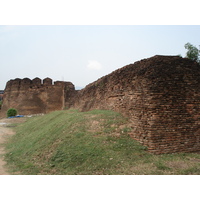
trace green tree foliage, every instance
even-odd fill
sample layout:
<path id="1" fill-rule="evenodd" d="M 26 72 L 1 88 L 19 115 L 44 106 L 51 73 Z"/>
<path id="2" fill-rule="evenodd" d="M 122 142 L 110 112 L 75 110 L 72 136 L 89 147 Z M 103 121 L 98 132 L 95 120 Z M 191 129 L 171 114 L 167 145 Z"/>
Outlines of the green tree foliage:
<path id="1" fill-rule="evenodd" d="M 17 114 L 17 110 L 13 108 L 9 108 L 11 109 L 8 109 L 7 113 L 7 117 L 10 117 L 18 115 Z"/>
<path id="2" fill-rule="evenodd" d="M 186 43 L 184 47 L 185 47 L 186 50 L 187 48 L 186 57 L 188 58 L 195 61 L 200 63 L 200 52 L 196 47 L 189 43 Z"/>
<path id="3" fill-rule="evenodd" d="M 2 105 L 2 100 L 0 100 L 0 110 Z"/>

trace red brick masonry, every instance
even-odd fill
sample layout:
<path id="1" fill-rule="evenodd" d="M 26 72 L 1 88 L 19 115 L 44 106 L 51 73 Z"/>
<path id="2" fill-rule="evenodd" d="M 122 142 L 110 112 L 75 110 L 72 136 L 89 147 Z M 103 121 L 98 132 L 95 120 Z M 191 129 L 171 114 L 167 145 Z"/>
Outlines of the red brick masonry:
<path id="1" fill-rule="evenodd" d="M 65 108 L 76 108 L 82 111 L 97 109 L 107 109 L 116 111 L 121 113 L 129 118 L 132 124 L 132 131 L 131 136 L 146 146 L 150 152 L 157 154 L 179 152 L 195 152 L 200 151 L 200 65 L 188 59 L 177 56 L 155 56 L 150 58 L 139 61 L 119 69 L 106 76 L 105 76 L 90 84 L 80 91 L 75 91 L 73 83 L 67 82 L 56 82 L 52 85 L 52 80 L 48 78 L 42 81 L 37 78 L 33 80 L 27 79 L 16 79 L 8 82 L 5 90 L 2 111 L 3 114 L 9 107 L 14 107 L 20 111 L 20 114 L 27 114 L 44 113 Z"/>

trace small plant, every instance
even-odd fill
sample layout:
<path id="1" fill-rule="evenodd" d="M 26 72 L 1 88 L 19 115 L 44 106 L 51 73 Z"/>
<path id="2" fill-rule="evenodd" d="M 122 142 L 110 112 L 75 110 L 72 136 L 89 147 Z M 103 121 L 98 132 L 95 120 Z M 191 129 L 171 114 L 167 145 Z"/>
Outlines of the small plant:
<path id="1" fill-rule="evenodd" d="M 2 105 L 2 100 L 0 100 L 0 110 Z"/>
<path id="2" fill-rule="evenodd" d="M 9 108 L 11 109 L 8 109 L 7 113 L 7 117 L 10 117 L 18 115 L 17 114 L 17 110 L 13 108 Z"/>
<path id="3" fill-rule="evenodd" d="M 155 162 L 155 167 L 156 165 L 157 169 L 162 170 L 170 170 L 170 168 L 166 166 L 165 165 L 163 162 L 162 163 L 160 159 L 159 161 Z"/>

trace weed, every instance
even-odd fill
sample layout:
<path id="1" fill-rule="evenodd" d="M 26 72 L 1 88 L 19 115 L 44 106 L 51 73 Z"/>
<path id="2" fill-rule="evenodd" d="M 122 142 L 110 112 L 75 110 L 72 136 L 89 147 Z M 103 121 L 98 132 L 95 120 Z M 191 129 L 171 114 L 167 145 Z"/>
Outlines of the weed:
<path id="1" fill-rule="evenodd" d="M 170 168 L 166 166 L 163 162 L 159 160 L 158 162 L 155 162 L 155 167 L 156 165 L 157 169 L 162 170 L 170 170 Z"/>

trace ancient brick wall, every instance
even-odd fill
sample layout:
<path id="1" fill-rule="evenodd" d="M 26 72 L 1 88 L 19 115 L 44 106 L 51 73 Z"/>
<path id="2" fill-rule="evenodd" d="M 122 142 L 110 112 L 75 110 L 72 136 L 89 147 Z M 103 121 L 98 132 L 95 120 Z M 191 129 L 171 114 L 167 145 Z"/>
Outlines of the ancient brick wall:
<path id="1" fill-rule="evenodd" d="M 25 115 L 31 114 L 46 113 L 57 110 L 62 110 L 66 105 L 65 98 L 71 99 L 66 95 L 73 94 L 73 91 L 75 91 L 73 83 L 67 82 L 58 81 L 53 84 L 52 79 L 48 78 L 42 80 L 38 78 L 31 80 L 27 78 L 22 79 L 17 79 L 8 81 L 5 90 L 3 103 L 1 113 L 2 116 L 4 116 L 9 108 L 14 108 L 18 110 L 18 114 Z"/>
<path id="2" fill-rule="evenodd" d="M 117 111 L 123 114 L 129 118 L 132 124 L 132 131 L 131 136 L 139 141 L 148 147 L 149 151 L 158 154 L 162 153 L 183 152 L 194 152 L 200 150 L 200 66 L 196 63 L 188 59 L 175 56 L 154 56 L 154 57 L 140 61 L 117 70 L 110 74 L 90 84 L 78 93 L 73 106 L 83 111 L 94 109 L 108 109 Z"/>
<path id="3" fill-rule="evenodd" d="M 42 81 L 38 78 L 31 80 L 27 78 L 11 80 L 7 83 L 4 94 L 1 115 L 6 113 L 7 109 L 13 107 L 17 109 L 20 114 L 32 114 L 45 113 L 56 110 L 61 110 L 64 108 L 76 108 L 82 111 L 86 111 L 94 109 L 104 109 L 113 110 L 121 113 L 129 118 L 132 125 L 132 131 L 130 135 L 135 139 L 147 146 L 150 152 L 157 154 L 163 153 L 184 152 L 193 152 L 200 151 L 200 65 L 188 59 L 175 56 L 156 56 L 139 61 L 121 68 L 106 76 L 105 76 L 90 84 L 80 91 L 75 91 L 73 83 L 58 81 L 53 84 L 51 79 L 47 78 Z"/>

